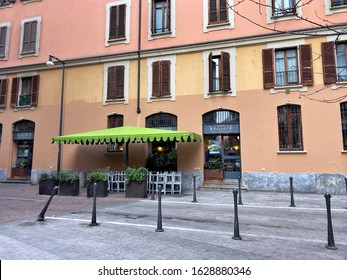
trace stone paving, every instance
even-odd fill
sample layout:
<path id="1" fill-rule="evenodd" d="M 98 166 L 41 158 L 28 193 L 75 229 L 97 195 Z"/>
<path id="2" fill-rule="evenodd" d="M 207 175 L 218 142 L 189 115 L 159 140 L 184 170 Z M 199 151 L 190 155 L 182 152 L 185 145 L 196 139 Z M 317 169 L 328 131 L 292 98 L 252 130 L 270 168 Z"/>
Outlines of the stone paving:
<path id="1" fill-rule="evenodd" d="M 38 186 L 0 184 L 0 259 L 5 260 L 72 260 L 215 260 L 347 260 L 347 195 L 334 195 L 331 199 L 333 231 L 336 250 L 327 249 L 327 217 L 325 199 L 322 194 L 294 193 L 296 207 L 289 207 L 291 202 L 289 193 L 277 192 L 242 192 L 242 205 L 238 205 L 240 240 L 234 240 L 234 216 L 233 193 L 220 191 L 197 191 L 197 203 L 192 203 L 192 194 L 188 193 L 178 196 L 162 195 L 162 224 L 163 232 L 156 232 L 157 226 L 158 201 L 156 196 L 154 201 L 149 195 L 147 199 L 127 199 L 123 193 L 112 193 L 106 198 L 97 198 L 97 226 L 90 226 L 92 215 L 92 198 L 87 197 L 84 188 L 78 197 L 54 196 L 43 222 L 35 221 L 50 196 L 38 194 Z"/>

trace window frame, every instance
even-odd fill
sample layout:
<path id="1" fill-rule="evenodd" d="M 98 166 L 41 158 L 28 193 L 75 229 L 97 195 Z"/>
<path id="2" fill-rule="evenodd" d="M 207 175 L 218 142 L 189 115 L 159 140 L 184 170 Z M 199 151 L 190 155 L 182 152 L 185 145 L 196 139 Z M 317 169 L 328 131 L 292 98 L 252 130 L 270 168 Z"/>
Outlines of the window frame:
<path id="1" fill-rule="evenodd" d="M 210 0 L 203 0 L 203 33 L 226 29 L 233 29 L 234 27 L 234 14 L 233 10 L 229 9 L 228 8 L 227 20 L 217 23 L 211 23 L 210 20 Z M 234 0 L 226 0 L 227 6 L 233 6 L 234 2 Z"/>
<path id="2" fill-rule="evenodd" d="M 299 57 L 298 49 L 296 48 L 289 48 L 285 49 L 275 49 L 274 52 L 274 65 L 275 81 L 275 85 L 278 86 L 287 86 L 296 85 L 300 84 L 299 71 L 301 70 L 299 66 L 299 60 L 298 55 Z M 278 75 L 283 72 L 278 71 L 277 66 L 277 62 L 282 61 L 283 59 L 284 73 L 284 83 L 280 83 L 279 80 Z M 295 70 L 289 70 L 290 67 L 289 62 L 290 59 L 295 59 Z M 291 82 L 289 76 L 289 72 L 295 72 L 295 81 Z M 281 52 L 283 52 L 283 58 L 278 58 L 277 55 Z M 292 52 L 290 51 L 295 51 L 295 56 L 290 56 L 289 52 Z"/>
<path id="3" fill-rule="evenodd" d="M 3 2 L 0 2 L 0 8 L 7 7 L 12 7 L 12 4 L 16 1 L 14 0 L 8 0 L 8 2 L 7 3 L 3 3 L 4 0 L 1 1 Z"/>
<path id="4" fill-rule="evenodd" d="M 166 33 L 170 33 L 171 31 L 171 5 L 170 0 L 152 0 L 152 1 L 151 28 L 152 36 L 155 35 L 160 35 Z M 158 28 L 157 23 L 157 3 L 161 3 L 161 15 L 162 23 L 161 28 Z M 158 31 L 160 29 L 163 31 Z"/>
<path id="5" fill-rule="evenodd" d="M 107 128 L 113 128 L 120 127 L 124 126 L 124 115 L 118 114 L 112 114 L 107 116 Z M 122 153 L 124 152 L 124 148 L 123 143 L 110 143 L 107 145 L 106 152 L 107 153 Z M 112 120 L 110 119 L 115 118 L 117 119 L 116 122 L 119 122 L 120 125 L 113 125 Z"/>
<path id="6" fill-rule="evenodd" d="M 129 44 L 130 40 L 130 16 L 131 0 L 119 0 L 121 1 L 107 3 L 106 6 L 106 18 L 105 39 L 105 45 L 106 47 L 117 44 Z M 119 6 L 123 6 L 121 5 L 125 5 L 125 16 L 124 20 L 125 28 L 124 32 L 125 32 L 124 36 L 114 37 L 116 38 L 110 38 L 111 30 L 111 9 L 116 6 L 118 7 L 118 13 L 119 11 Z"/>
<path id="7" fill-rule="evenodd" d="M 287 0 L 272 0 L 272 5 L 271 3 L 272 11 L 272 18 L 275 18 L 289 16 L 295 16 L 296 12 L 296 0 L 288 0 L 286 1 L 290 1 L 293 6 L 292 8 L 277 9 L 275 6 L 276 2 L 280 1 L 283 6 L 286 4 L 284 2 Z M 289 12 L 286 12 L 287 9 L 293 9 Z M 277 13 L 279 14 L 276 14 L 276 10 L 278 10 Z"/>
<path id="8" fill-rule="evenodd" d="M 41 23 L 42 19 L 41 16 L 37 16 L 39 17 L 35 17 L 24 19 L 21 22 L 21 28 L 20 43 L 19 58 L 22 58 L 32 56 L 38 56 L 39 54 L 39 46 L 41 30 Z M 36 22 L 35 40 L 31 40 L 34 38 L 30 38 L 31 43 L 34 41 L 34 48 L 29 50 L 28 51 L 24 50 L 24 45 L 25 41 L 24 40 L 25 32 L 25 28 L 26 24 L 31 23 L 33 23 Z"/>
<path id="9" fill-rule="evenodd" d="M 273 8 L 274 5 L 273 4 L 274 0 L 266 0 L 266 19 L 268 24 L 273 23 L 275 23 L 279 21 L 284 21 L 300 19 L 302 16 L 302 5 L 298 5 L 294 4 L 295 10 L 295 12 L 282 15 L 274 16 L 273 13 L 274 9 Z M 296 3 L 299 0 L 294 0 L 292 1 Z"/>
<path id="10" fill-rule="evenodd" d="M 10 36 L 11 28 L 11 24 L 10 22 L 6 22 L 4 23 L 0 23 L 0 38 L 1 36 L 1 28 L 3 31 L 6 27 L 6 31 L 5 42 L 3 46 L 4 50 L 4 54 L 2 55 L 0 55 L 0 60 L 4 61 L 8 60 L 9 48 Z M 1 43 L 1 37 L 0 39 L 0 45 Z"/>
<path id="11" fill-rule="evenodd" d="M 170 30 L 166 32 L 156 33 L 153 32 L 153 24 L 154 4 L 156 0 L 148 0 L 148 31 L 149 29 L 148 36 L 148 40 L 153 40 L 165 38 L 174 38 L 176 35 L 176 19 L 175 21 L 176 13 L 176 0 L 168 0 L 169 4 L 169 13 L 168 17 L 169 21 L 168 25 L 170 28 Z M 165 1 L 167 0 L 163 0 L 161 1 Z"/>
<path id="12" fill-rule="evenodd" d="M 38 105 L 39 92 L 40 82 L 40 77 L 41 76 L 36 73 L 35 74 L 17 75 L 19 76 L 13 78 L 12 80 L 11 99 L 10 103 L 12 108 L 17 109 L 23 109 L 37 107 Z M 23 94 L 23 80 L 29 79 L 30 77 L 31 79 L 30 92 L 30 104 L 20 105 L 20 96 L 24 96 L 29 94 Z"/>
<path id="13" fill-rule="evenodd" d="M 326 15 L 331 15 L 337 13 L 342 13 L 347 12 L 347 5 L 335 6 L 333 4 L 333 0 L 324 0 L 325 4 L 325 9 Z"/>

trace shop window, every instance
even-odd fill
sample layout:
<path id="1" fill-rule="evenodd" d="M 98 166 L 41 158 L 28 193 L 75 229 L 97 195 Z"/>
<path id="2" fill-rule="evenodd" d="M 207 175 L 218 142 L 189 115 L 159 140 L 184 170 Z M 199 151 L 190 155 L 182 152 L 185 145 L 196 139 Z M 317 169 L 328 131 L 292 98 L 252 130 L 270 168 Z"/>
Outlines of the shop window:
<path id="1" fill-rule="evenodd" d="M 301 107 L 298 105 L 286 105 L 282 106 L 279 106 L 277 110 L 278 112 L 278 121 L 279 143 L 279 151 L 302 151 L 303 149 L 302 133 L 301 112 Z"/>
<path id="2" fill-rule="evenodd" d="M 39 83 L 39 77 L 38 75 L 36 76 L 23 77 L 13 78 L 12 82 L 11 103 L 11 107 L 25 107 L 36 106 L 38 105 Z"/>
<path id="3" fill-rule="evenodd" d="M 108 122 L 107 127 L 110 128 L 122 127 L 124 124 L 124 117 L 123 115 L 115 114 L 113 115 L 109 115 L 107 120 Z M 115 153 L 123 152 L 123 144 L 125 143 L 111 143 L 107 145 L 107 152 L 111 153 Z"/>

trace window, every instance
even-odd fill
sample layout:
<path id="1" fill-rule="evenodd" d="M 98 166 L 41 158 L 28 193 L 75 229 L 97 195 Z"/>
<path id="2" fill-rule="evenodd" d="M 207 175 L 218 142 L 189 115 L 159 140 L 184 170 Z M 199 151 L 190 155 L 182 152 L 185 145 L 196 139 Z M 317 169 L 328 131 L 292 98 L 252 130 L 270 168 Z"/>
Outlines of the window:
<path id="1" fill-rule="evenodd" d="M 35 18 L 23 20 L 22 19 L 21 41 L 21 46 L 20 57 L 35 55 L 38 55 L 39 44 L 40 34 L 40 27 L 41 19 L 42 18 L 39 17 Z"/>
<path id="2" fill-rule="evenodd" d="M 0 60 L 7 60 L 8 56 L 9 39 L 10 27 L 11 26 L 10 23 L 3 23 L 1 24 L 0 25 Z"/>
<path id="3" fill-rule="evenodd" d="M 8 79 L 1 79 L 0 82 L 0 109 L 6 107 L 7 94 L 8 84 Z"/>
<path id="4" fill-rule="evenodd" d="M 113 66 L 108 68 L 108 73 L 107 100 L 122 99 L 124 99 L 124 65 L 119 65 L 121 66 Z"/>
<path id="5" fill-rule="evenodd" d="M 342 128 L 343 146 L 343 150 L 347 150 L 347 102 L 344 102 L 340 104 L 341 118 Z"/>
<path id="6" fill-rule="evenodd" d="M 124 117 L 123 115 L 115 114 L 113 115 L 109 115 L 108 118 L 108 123 L 107 127 L 110 128 L 122 127 L 124 124 Z M 123 150 L 123 143 L 111 143 L 107 145 L 107 152 L 122 152 Z"/>
<path id="7" fill-rule="evenodd" d="M 311 45 L 300 45 L 299 48 L 279 49 L 267 49 L 263 50 L 263 78 L 264 88 L 271 88 L 277 86 L 279 87 L 284 86 L 297 85 L 301 84 L 306 86 L 313 85 L 313 71 L 312 62 Z"/>
<path id="8" fill-rule="evenodd" d="M 15 2 L 15 0 L 0 0 L 0 7 L 3 6 L 8 5 Z"/>
<path id="9" fill-rule="evenodd" d="M 272 13 L 273 17 L 278 17 L 282 16 L 295 14 L 296 10 L 296 5 L 295 0 L 272 0 Z"/>
<path id="10" fill-rule="evenodd" d="M 160 97 L 169 96 L 171 95 L 170 90 L 170 66 L 171 62 L 168 60 L 162 60 L 164 61 L 159 61 L 153 62 L 152 67 L 152 97 Z"/>
<path id="11" fill-rule="evenodd" d="M 169 32 L 171 31 L 170 20 L 170 0 L 153 0 L 152 3 L 152 34 L 158 34 L 162 33 Z"/>
<path id="12" fill-rule="evenodd" d="M 219 55 L 214 55 L 213 56 L 212 51 L 209 56 L 209 92 L 228 91 L 231 89 L 230 86 L 230 57 L 229 53 L 225 52 L 221 52 L 221 54 Z"/>
<path id="13" fill-rule="evenodd" d="M 209 0 L 209 18 L 208 23 L 211 24 L 218 24 L 225 23 L 229 22 L 229 18 L 228 16 L 229 10 L 228 1 L 226 0 Z"/>
<path id="14" fill-rule="evenodd" d="M 121 1 L 113 2 L 106 4 L 106 18 L 108 19 L 106 25 L 106 37 L 105 35 L 106 40 L 105 45 L 108 46 L 112 44 L 127 43 L 129 42 L 130 18 L 130 12 L 131 0 L 123 0 Z"/>
<path id="15" fill-rule="evenodd" d="M 11 107 L 24 107 L 37 106 L 38 102 L 39 86 L 39 76 L 37 75 L 38 76 L 23 77 L 13 78 L 12 82 L 11 101 Z"/>
<path id="16" fill-rule="evenodd" d="M 279 142 L 279 151 L 299 151 L 303 150 L 302 132 L 301 115 L 301 107 L 298 105 L 286 105 L 278 107 L 278 120 Z"/>
<path id="17" fill-rule="evenodd" d="M 324 84 L 333 84 L 337 82 L 347 82 L 347 42 L 335 44 L 332 40 L 332 42 L 328 42 L 322 43 L 322 56 L 323 68 Z"/>
<path id="18" fill-rule="evenodd" d="M 347 4 L 347 0 L 331 0 L 331 7 L 335 7 L 346 6 Z"/>

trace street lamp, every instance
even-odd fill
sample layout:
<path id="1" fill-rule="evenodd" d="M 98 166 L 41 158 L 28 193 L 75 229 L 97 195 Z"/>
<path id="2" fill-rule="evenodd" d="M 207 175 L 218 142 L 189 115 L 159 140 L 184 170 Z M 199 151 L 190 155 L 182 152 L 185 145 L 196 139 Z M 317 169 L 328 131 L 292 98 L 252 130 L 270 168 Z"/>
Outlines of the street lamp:
<path id="1" fill-rule="evenodd" d="M 52 55 L 49 55 L 48 61 L 46 63 L 47 66 L 55 66 L 54 61 L 58 62 L 62 64 L 62 81 L 61 94 L 60 109 L 59 128 L 59 136 L 62 136 L 63 122 L 63 118 L 64 94 L 64 90 L 65 70 L 65 61 L 62 60 Z M 58 145 L 58 149 L 57 166 L 57 171 L 58 181 L 61 167 L 61 144 L 59 141 Z"/>

